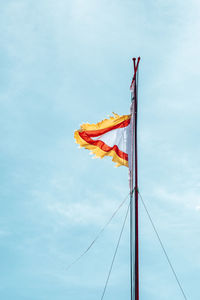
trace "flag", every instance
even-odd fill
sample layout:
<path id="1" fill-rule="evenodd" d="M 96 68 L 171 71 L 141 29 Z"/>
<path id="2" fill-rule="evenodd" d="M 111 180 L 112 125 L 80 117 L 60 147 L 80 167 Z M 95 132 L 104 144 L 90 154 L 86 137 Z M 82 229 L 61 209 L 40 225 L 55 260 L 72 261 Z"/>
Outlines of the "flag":
<path id="1" fill-rule="evenodd" d="M 124 166 L 128 167 L 128 159 L 130 151 L 130 135 L 131 137 L 130 129 L 130 125 L 131 115 L 126 115 L 120 116 L 117 114 L 113 113 L 114 117 L 111 117 L 100 122 L 96 124 L 83 124 L 79 130 L 75 131 L 74 136 L 76 143 L 85 148 L 89 150 L 94 154 L 96 158 L 102 158 L 106 156 L 111 156 L 113 161 L 117 164 L 115 165 L 118 166 L 124 165 Z"/>

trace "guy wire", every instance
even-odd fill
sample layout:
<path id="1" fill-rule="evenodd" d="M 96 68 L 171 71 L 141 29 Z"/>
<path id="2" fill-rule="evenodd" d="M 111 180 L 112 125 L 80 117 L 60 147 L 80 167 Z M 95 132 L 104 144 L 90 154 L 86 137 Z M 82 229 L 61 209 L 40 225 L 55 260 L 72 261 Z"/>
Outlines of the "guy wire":
<path id="1" fill-rule="evenodd" d="M 177 283 L 185 300 L 187 300 L 187 298 L 183 289 L 176 273 L 167 253 L 160 237 L 157 230 L 151 217 L 149 212 L 141 195 L 139 191 L 139 195 L 141 199 L 143 205 L 147 214 L 151 224 L 157 237 L 161 247 L 164 253 L 168 263 L 174 276 Z"/>

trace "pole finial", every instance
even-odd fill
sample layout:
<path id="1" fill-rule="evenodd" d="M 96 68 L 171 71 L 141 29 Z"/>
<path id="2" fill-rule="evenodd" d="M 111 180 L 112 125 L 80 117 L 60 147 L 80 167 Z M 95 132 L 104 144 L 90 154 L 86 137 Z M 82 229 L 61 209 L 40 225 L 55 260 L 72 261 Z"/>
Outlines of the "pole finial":
<path id="1" fill-rule="evenodd" d="M 137 60 L 137 65 L 136 62 L 136 58 L 132 58 L 134 65 L 134 73 L 130 87 L 130 90 L 133 91 L 134 87 L 134 85 L 135 79 L 139 64 L 140 60 L 140 57 L 138 57 Z"/>

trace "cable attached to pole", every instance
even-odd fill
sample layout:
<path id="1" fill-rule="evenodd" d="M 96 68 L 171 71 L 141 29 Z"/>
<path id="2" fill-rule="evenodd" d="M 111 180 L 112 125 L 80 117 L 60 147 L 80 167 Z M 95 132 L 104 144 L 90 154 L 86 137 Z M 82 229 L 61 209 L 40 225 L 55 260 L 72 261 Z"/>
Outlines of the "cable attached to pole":
<path id="1" fill-rule="evenodd" d="M 129 195 L 130 194 L 128 194 L 121 203 L 118 207 L 114 212 L 110 218 L 107 222 L 102 228 L 91 243 L 89 245 L 83 253 L 79 256 L 70 264 L 66 267 L 66 271 L 67 270 L 70 268 L 82 258 L 90 249 L 98 239 L 102 233 L 103 233 L 105 229 L 110 223 L 115 216 L 126 201 Z"/>
<path id="2" fill-rule="evenodd" d="M 141 199 L 143 205 L 147 214 L 151 224 L 157 237 L 161 247 L 164 253 L 168 263 L 174 276 L 177 283 L 185 300 L 187 300 L 187 298 L 183 289 L 176 273 L 167 253 L 160 237 L 152 219 L 148 210 L 142 197 L 140 193 L 139 194 L 139 195 Z"/>
<path id="3" fill-rule="evenodd" d="M 122 235 L 124 229 L 128 214 L 130 206 L 130 203 L 129 203 L 127 211 L 123 223 L 119 236 L 115 251 L 113 257 L 110 267 L 106 281 L 103 292 L 101 298 L 101 300 L 103 300 L 106 290 L 109 280 L 112 270 L 113 266 L 116 256 L 118 250 Z"/>

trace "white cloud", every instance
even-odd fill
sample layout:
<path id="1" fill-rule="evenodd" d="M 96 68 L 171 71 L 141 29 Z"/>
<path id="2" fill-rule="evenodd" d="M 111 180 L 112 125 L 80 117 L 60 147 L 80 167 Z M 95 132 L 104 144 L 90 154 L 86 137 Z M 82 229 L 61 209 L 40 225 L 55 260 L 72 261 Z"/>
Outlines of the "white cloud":
<path id="1" fill-rule="evenodd" d="M 183 207 L 184 205 L 186 209 L 189 209 L 194 210 L 199 207 L 200 203 L 200 194 L 198 191 L 192 190 L 188 190 L 173 192 L 167 191 L 165 188 L 159 187 L 154 190 L 154 194 L 156 197 L 156 198 L 169 203 L 172 204 L 177 205 Z"/>
<path id="2" fill-rule="evenodd" d="M 101 226 L 105 224 L 117 208 L 119 203 L 110 199 L 108 200 L 102 200 L 104 199 L 98 200 L 94 194 L 93 200 L 89 201 L 81 201 L 75 203 L 71 202 L 69 203 L 65 203 L 57 201 L 54 203 L 48 204 L 47 208 L 51 213 L 56 214 L 58 218 L 62 218 L 66 223 L 82 225 L 90 225 Z"/>

